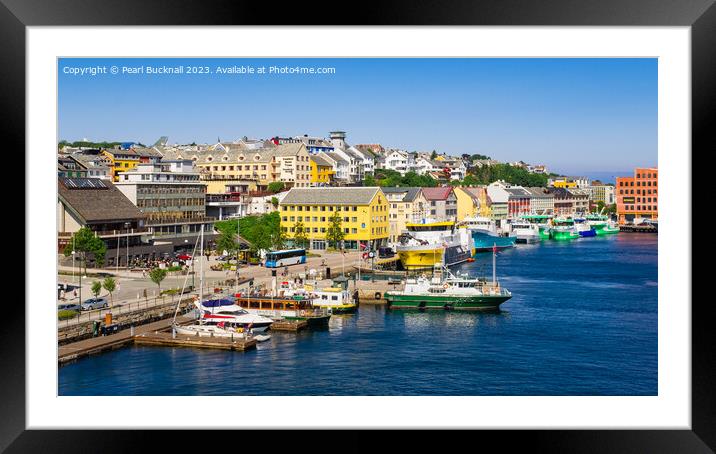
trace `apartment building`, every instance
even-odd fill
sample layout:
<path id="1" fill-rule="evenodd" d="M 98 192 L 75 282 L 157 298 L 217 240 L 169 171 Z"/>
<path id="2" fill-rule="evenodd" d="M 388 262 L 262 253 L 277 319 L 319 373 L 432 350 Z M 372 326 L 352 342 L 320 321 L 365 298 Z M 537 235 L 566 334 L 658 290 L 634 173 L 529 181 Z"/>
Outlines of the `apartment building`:
<path id="1" fill-rule="evenodd" d="M 385 244 L 389 236 L 389 203 L 380 187 L 357 187 L 349 189 L 335 187 L 323 187 L 319 188 L 291 188 L 280 203 L 281 229 L 291 239 L 296 232 L 296 225 L 299 221 L 304 225 L 311 249 L 326 249 L 328 245 L 326 235 L 331 224 L 331 218 L 337 214 L 341 219 L 341 226 L 345 235 L 343 248 L 357 250 L 368 248 L 373 249 Z"/>

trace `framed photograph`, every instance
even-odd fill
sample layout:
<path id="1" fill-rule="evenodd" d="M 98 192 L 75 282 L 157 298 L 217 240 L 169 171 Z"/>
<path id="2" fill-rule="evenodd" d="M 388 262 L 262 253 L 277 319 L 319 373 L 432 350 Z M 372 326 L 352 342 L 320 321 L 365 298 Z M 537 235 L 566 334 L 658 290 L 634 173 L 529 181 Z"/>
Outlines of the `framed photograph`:
<path id="1" fill-rule="evenodd" d="M 469 429 L 511 448 L 605 452 L 713 452 L 715 444 L 712 337 L 705 301 L 692 298 L 692 151 L 712 144 L 706 113 L 713 109 L 716 12 L 713 2 L 553 2 L 457 2 L 449 7 L 393 1 L 377 10 L 367 6 L 346 17 L 292 7 L 278 15 L 264 6 L 219 2 L 201 6 L 98 2 L 95 10 L 73 0 L 62 4 L 1 0 L 3 81 L 0 92 L 8 119 L 10 147 L 25 150 L 26 235 L 25 313 L 12 317 L 3 333 L 1 448 L 11 452 L 94 449 L 122 452 L 168 434 L 145 429 L 331 429 L 337 441 L 366 449 L 374 442 L 349 429 Z M 415 430 L 416 443 L 444 448 L 444 439 Z M 183 448 L 206 449 L 204 434 L 191 435 Z"/>

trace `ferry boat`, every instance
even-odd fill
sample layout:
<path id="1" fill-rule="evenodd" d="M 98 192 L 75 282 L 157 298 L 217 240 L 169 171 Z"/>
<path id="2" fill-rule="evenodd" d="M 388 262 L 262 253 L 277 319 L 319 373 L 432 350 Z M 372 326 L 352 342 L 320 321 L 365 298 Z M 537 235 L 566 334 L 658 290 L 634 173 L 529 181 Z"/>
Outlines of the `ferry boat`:
<path id="1" fill-rule="evenodd" d="M 572 239 L 579 238 L 579 234 L 574 231 L 574 220 L 567 218 L 556 218 L 552 220 L 552 226 L 550 230 L 550 235 L 551 239 L 558 240 L 568 240 Z"/>
<path id="2" fill-rule="evenodd" d="M 525 220 L 514 220 L 509 224 L 510 228 L 510 236 L 515 238 L 516 243 L 525 243 L 529 244 L 539 242 L 541 238 L 540 237 L 539 227 L 535 224 L 533 224 Z"/>
<path id="3" fill-rule="evenodd" d="M 330 312 L 325 308 L 315 307 L 310 299 L 298 295 L 293 298 L 273 298 L 269 296 L 257 296 L 243 295 L 237 292 L 236 297 L 236 304 L 249 313 L 266 317 L 276 320 L 284 319 L 291 320 L 304 320 L 308 322 L 309 326 L 326 326 L 331 316 Z"/>
<path id="4" fill-rule="evenodd" d="M 321 308 L 328 308 L 332 314 L 344 314 L 355 313 L 358 307 L 351 297 L 349 292 L 340 288 L 331 287 L 310 291 L 309 293 L 311 301 L 314 307 Z"/>
<path id="5" fill-rule="evenodd" d="M 512 297 L 511 292 L 500 285 L 495 276 L 495 257 L 497 248 L 493 246 L 493 279 L 490 283 L 485 278 L 474 278 L 464 275 L 457 276 L 451 273 L 448 268 L 443 265 L 436 265 L 431 279 L 424 274 L 418 277 L 406 279 L 403 290 L 385 292 L 384 297 L 391 309 L 434 309 L 457 310 L 498 310 L 500 305 Z"/>
<path id="6" fill-rule="evenodd" d="M 466 217 L 461 223 L 466 226 L 472 237 L 475 249 L 478 252 L 491 251 L 495 245 L 498 249 L 513 247 L 516 241 L 515 237 L 504 236 L 499 233 L 495 220 L 486 217 L 477 216 L 473 217 Z"/>
<path id="7" fill-rule="evenodd" d="M 592 237 L 596 236 L 596 230 L 588 223 L 587 223 L 585 218 L 574 218 L 574 231 L 581 237 Z"/>
<path id="8" fill-rule="evenodd" d="M 423 269 L 430 269 L 437 263 L 444 263 L 449 266 L 463 262 L 472 257 L 475 251 L 474 243 L 469 231 L 464 228 L 457 228 L 454 221 L 438 222 L 426 219 L 423 223 L 406 223 L 406 230 L 399 236 L 399 243 L 396 247 L 397 254 L 404 268 L 408 270 Z"/>

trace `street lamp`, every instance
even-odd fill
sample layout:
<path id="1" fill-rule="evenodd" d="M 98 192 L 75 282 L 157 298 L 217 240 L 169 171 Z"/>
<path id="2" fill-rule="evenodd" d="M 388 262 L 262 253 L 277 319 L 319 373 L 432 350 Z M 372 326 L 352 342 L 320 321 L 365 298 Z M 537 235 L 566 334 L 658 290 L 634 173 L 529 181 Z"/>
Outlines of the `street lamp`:
<path id="1" fill-rule="evenodd" d="M 75 256 L 76 252 L 74 250 L 74 244 L 73 245 L 73 249 L 71 253 L 72 257 L 72 282 L 74 285 L 75 269 Z M 73 238 L 73 243 L 74 243 L 74 239 Z"/>

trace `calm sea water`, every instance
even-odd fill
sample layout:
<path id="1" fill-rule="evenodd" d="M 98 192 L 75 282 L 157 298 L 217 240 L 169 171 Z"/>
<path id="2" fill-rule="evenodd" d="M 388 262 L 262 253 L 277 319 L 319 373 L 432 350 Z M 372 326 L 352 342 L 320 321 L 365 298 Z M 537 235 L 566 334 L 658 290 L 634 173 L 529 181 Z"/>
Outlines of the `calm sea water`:
<path id="1" fill-rule="evenodd" d="M 498 253 L 497 278 L 514 294 L 499 313 L 419 312 L 393 311 L 363 304 L 356 315 L 332 316 L 328 330 L 291 333 L 274 333 L 270 341 L 259 344 L 256 351 L 237 353 L 182 348 L 130 347 L 76 361 L 59 368 L 59 395 L 657 395 L 657 235 L 623 233 L 611 236 L 579 239 L 569 242 L 546 241 L 536 245 L 522 245 Z M 491 253 L 456 269 L 491 275 Z"/>

